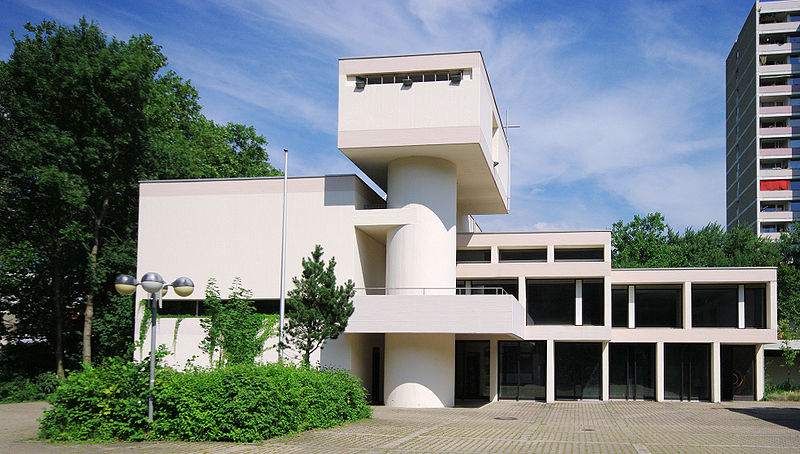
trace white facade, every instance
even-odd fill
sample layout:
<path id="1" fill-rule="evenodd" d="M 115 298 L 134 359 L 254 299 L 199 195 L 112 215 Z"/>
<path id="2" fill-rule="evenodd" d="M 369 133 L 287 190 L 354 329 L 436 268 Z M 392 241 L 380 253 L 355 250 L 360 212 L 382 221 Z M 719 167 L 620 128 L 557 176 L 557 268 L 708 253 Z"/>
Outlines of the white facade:
<path id="1" fill-rule="evenodd" d="M 634 270 L 611 269 L 611 232 L 482 233 L 470 215 L 508 213 L 509 149 L 480 52 L 455 53 L 339 60 L 339 148 L 387 194 L 385 201 L 354 175 L 289 178 L 288 192 L 287 280 L 301 273 L 300 261 L 320 243 L 327 258 L 335 255 L 338 280 L 352 279 L 356 284 L 355 311 L 343 336 L 327 343 L 315 361 L 348 369 L 360 378 L 375 402 L 404 407 L 440 407 L 471 399 L 691 399 L 760 398 L 763 394 L 763 345 L 776 341 L 776 270 L 772 268 Z M 272 309 L 279 295 L 282 178 L 143 182 L 140 191 L 138 274 L 155 269 L 169 279 L 185 274 L 195 280 L 199 300 L 206 280 L 213 277 L 224 291 L 238 275 L 263 311 Z M 160 318 L 157 336 L 175 353 L 168 360 L 179 366 L 194 355 L 198 364 L 208 363 L 197 347 L 203 336 L 198 317 L 182 320 L 176 332 L 174 319 Z M 200 306 L 182 304 L 168 294 L 163 311 L 188 315 Z M 732 374 L 743 378 L 739 384 L 722 380 Z M 261 359 L 274 360 L 273 349 Z M 142 312 L 137 315 L 137 337 Z"/>

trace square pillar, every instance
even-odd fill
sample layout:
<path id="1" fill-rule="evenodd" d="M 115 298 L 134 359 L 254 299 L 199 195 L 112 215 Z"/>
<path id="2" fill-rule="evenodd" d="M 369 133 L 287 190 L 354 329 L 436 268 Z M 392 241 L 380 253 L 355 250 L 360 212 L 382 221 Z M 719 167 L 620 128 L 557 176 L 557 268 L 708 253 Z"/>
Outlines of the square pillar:
<path id="1" fill-rule="evenodd" d="M 609 327 L 612 325 L 612 289 L 610 276 L 604 277 L 604 326 Z"/>
<path id="2" fill-rule="evenodd" d="M 745 328 L 745 285 L 738 285 L 738 328 L 742 329 Z"/>
<path id="3" fill-rule="evenodd" d="M 683 296 L 682 313 L 683 329 L 692 329 L 692 299 L 691 282 L 684 282 L 683 287 Z"/>
<path id="4" fill-rule="evenodd" d="M 551 403 L 555 401 L 555 355 L 554 340 L 549 338 L 546 342 L 546 402 Z"/>
<path id="5" fill-rule="evenodd" d="M 656 342 L 656 353 L 655 376 L 655 399 L 658 403 L 664 401 L 664 393 L 665 385 L 664 387 L 665 367 L 664 342 Z"/>
<path id="6" fill-rule="evenodd" d="M 579 279 L 575 281 L 575 318 L 574 322 L 576 326 L 580 326 L 583 324 L 582 321 L 582 280 Z"/>
<path id="7" fill-rule="evenodd" d="M 765 379 L 765 365 L 764 344 L 755 344 L 755 369 L 754 373 L 755 383 L 755 400 L 758 401 L 764 397 Z"/>
<path id="8" fill-rule="evenodd" d="M 766 290 L 767 296 L 766 312 L 767 324 L 766 328 L 771 329 L 778 329 L 777 314 L 777 281 L 771 281 L 767 282 L 767 286 Z"/>
<path id="9" fill-rule="evenodd" d="M 527 311 L 526 296 L 526 276 L 518 276 L 518 300 Z"/>
<path id="10" fill-rule="evenodd" d="M 491 246 L 490 251 L 490 263 L 495 264 L 499 263 L 499 248 L 496 246 Z"/>
<path id="11" fill-rule="evenodd" d="M 711 402 L 721 402 L 721 347 L 719 342 L 713 342 L 711 350 Z"/>
<path id="12" fill-rule="evenodd" d="M 628 288 L 628 328 L 635 328 L 635 285 L 629 285 Z"/>
<path id="13" fill-rule="evenodd" d="M 492 403 L 498 400 L 498 392 L 499 388 L 498 383 L 498 341 L 495 339 L 489 339 L 490 347 L 490 358 L 489 395 L 489 399 Z"/>
<path id="14" fill-rule="evenodd" d="M 547 263 L 554 263 L 554 245 L 550 244 L 548 245 L 547 246 Z"/>
<path id="15" fill-rule="evenodd" d="M 609 359 L 609 342 L 605 341 L 606 342 L 602 342 L 601 373 L 601 400 L 608 401 L 610 396 L 609 367 L 610 366 Z"/>

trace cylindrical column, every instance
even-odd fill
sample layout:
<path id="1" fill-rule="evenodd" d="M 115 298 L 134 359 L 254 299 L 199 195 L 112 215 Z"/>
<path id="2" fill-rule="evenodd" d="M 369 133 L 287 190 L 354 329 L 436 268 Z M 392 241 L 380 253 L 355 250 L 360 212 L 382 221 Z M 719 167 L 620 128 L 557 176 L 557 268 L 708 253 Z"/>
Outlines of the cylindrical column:
<path id="1" fill-rule="evenodd" d="M 393 160 L 388 166 L 387 202 L 389 208 L 410 208 L 415 210 L 408 224 L 399 227 L 387 235 L 386 275 L 386 286 L 391 294 L 421 294 L 424 288 L 426 294 L 441 294 L 454 292 L 434 289 L 451 289 L 455 287 L 456 206 L 457 202 L 456 169 L 452 162 L 440 159 L 424 157 L 410 157 Z"/>
<path id="2" fill-rule="evenodd" d="M 455 346 L 455 334 L 394 334 L 386 333 L 385 338 L 384 400 L 386 406 L 425 408 L 449 407 L 454 405 Z"/>

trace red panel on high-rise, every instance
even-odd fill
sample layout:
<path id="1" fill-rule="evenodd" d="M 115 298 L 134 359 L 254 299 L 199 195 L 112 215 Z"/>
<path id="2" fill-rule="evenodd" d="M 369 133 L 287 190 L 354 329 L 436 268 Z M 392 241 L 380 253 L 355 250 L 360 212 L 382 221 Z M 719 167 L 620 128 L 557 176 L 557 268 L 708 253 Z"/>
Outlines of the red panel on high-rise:
<path id="1" fill-rule="evenodd" d="M 760 183 L 760 189 L 764 191 L 775 190 L 788 190 L 790 187 L 790 180 L 762 180 Z"/>

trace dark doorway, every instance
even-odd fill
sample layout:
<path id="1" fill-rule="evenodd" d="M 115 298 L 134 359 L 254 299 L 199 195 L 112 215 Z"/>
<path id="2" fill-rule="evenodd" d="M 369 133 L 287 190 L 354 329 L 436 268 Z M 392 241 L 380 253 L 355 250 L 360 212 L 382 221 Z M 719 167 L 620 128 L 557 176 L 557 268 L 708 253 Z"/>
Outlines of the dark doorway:
<path id="1" fill-rule="evenodd" d="M 721 360 L 722 400 L 740 400 L 755 401 L 755 379 L 754 375 L 755 347 L 748 345 L 744 346 L 734 345 L 721 345 Z"/>
<path id="2" fill-rule="evenodd" d="M 371 384 L 371 403 L 375 405 L 383 405 L 382 381 L 381 352 L 380 347 L 373 347 L 372 350 Z"/>
<path id="3" fill-rule="evenodd" d="M 546 341 L 500 341 L 498 345 L 499 355 L 499 399 L 529 399 L 544 400 L 546 396 Z"/>
<path id="4" fill-rule="evenodd" d="M 710 400 L 710 344 L 665 344 L 665 398 L 672 400 Z"/>
<path id="5" fill-rule="evenodd" d="M 643 343 L 615 343 L 609 345 L 610 379 L 610 397 L 615 399 L 638 400 L 655 400 L 655 344 Z"/>
<path id="6" fill-rule="evenodd" d="M 455 370 L 455 399 L 460 400 L 489 400 L 489 381 L 490 341 L 459 341 L 455 342 L 455 355 L 456 359 Z"/>
<path id="7" fill-rule="evenodd" d="M 602 343 L 594 342 L 556 342 L 555 347 L 555 395 L 556 399 L 574 400 L 579 399 L 601 399 L 602 382 L 601 384 Z"/>

